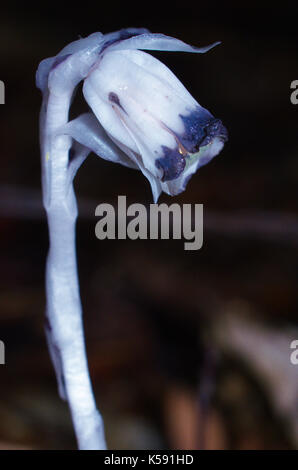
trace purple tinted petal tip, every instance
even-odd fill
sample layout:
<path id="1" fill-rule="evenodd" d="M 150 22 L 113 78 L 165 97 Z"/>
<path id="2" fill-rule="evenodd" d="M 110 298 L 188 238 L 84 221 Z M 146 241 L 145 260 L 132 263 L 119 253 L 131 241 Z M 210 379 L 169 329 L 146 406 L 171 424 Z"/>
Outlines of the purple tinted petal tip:
<path id="1" fill-rule="evenodd" d="M 185 167 L 186 163 L 184 156 L 176 149 L 171 149 L 165 146 L 162 146 L 164 156 L 156 160 L 155 164 L 158 169 L 162 169 L 163 171 L 162 182 L 174 180 L 179 177 L 183 171 Z"/>

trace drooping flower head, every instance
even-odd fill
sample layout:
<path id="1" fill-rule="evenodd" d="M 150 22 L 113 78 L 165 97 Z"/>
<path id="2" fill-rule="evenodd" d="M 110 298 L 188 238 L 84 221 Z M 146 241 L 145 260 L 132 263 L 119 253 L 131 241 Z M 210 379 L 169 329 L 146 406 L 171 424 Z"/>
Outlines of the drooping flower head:
<path id="1" fill-rule="evenodd" d="M 139 49 L 204 53 L 219 43 L 201 48 L 192 47 L 177 39 L 160 34 L 154 34 L 145 29 L 135 29 L 131 28 L 108 34 L 94 33 L 88 37 L 69 44 L 55 57 L 47 59 L 40 64 L 37 74 L 37 85 L 46 95 L 50 89 L 57 95 L 72 94 L 77 84 L 83 79 L 83 94 L 92 111 L 82 115 L 61 128 L 59 132 L 69 135 L 87 151 L 93 151 L 101 157 L 134 168 L 140 169 L 150 182 L 155 202 L 162 191 L 174 196 L 184 190 L 189 179 L 199 167 L 207 163 L 220 152 L 227 138 L 227 132 L 221 121 L 213 117 L 211 113 L 199 105 L 173 73 L 162 62 Z"/>

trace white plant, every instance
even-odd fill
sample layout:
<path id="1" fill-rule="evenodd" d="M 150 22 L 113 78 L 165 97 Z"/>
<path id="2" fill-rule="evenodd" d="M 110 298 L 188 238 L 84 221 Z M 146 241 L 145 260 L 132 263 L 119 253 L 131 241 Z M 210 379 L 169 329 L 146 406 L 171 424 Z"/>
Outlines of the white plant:
<path id="1" fill-rule="evenodd" d="M 75 226 L 77 215 L 77 206 L 73 186 L 73 180 L 78 169 L 91 151 L 105 159 L 131 167 L 140 169 L 150 182 L 155 202 L 162 191 L 174 196 L 184 190 L 188 180 L 197 169 L 219 153 L 227 137 L 226 130 L 220 121 L 196 102 L 171 71 L 159 61 L 138 49 L 204 53 L 218 43 L 202 48 L 192 47 L 177 39 L 160 34 L 152 34 L 148 30 L 130 28 L 105 35 L 98 33 L 71 43 L 55 56 L 42 61 L 37 69 L 36 82 L 43 95 L 40 117 L 40 137 L 42 169 L 43 202 L 47 213 L 50 243 L 46 269 L 47 323 L 47 338 L 51 356 L 56 372 L 61 397 L 68 401 L 78 443 L 79 449 L 106 449 L 102 417 L 97 409 L 90 380 L 86 356 L 77 270 L 75 242 Z M 83 81 L 83 94 L 92 111 L 69 122 L 70 105 L 78 84 Z"/>

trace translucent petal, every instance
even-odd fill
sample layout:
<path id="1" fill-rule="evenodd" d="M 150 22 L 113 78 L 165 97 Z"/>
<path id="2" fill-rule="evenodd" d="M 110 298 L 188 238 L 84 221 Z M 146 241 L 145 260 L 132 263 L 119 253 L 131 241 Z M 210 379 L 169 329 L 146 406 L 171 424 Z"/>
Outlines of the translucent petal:
<path id="1" fill-rule="evenodd" d="M 87 49 L 90 51 L 95 48 L 98 50 L 106 44 L 112 44 L 120 40 L 124 39 L 133 35 L 148 34 L 148 30 L 145 28 L 127 28 L 121 30 L 103 35 L 101 32 L 96 32 L 92 34 L 85 38 L 81 38 L 69 44 L 60 51 L 58 55 L 71 54 Z"/>
<path id="2" fill-rule="evenodd" d="M 128 28 L 104 35 L 100 32 L 96 32 L 85 38 L 81 38 L 72 42 L 65 47 L 54 57 L 43 60 L 39 65 L 36 75 L 36 81 L 37 87 L 44 91 L 45 91 L 49 74 L 52 68 L 62 63 L 61 58 L 68 58 L 79 53 L 79 59 L 72 58 L 71 62 L 66 70 L 59 70 L 59 74 L 63 76 L 66 72 L 70 74 L 69 68 L 72 69 L 72 75 L 78 77 L 78 81 L 86 76 L 85 68 L 77 74 L 80 65 L 88 64 L 92 65 L 104 47 L 115 43 L 133 35 L 140 35 L 148 32 L 147 28 Z M 92 55 L 92 60 L 89 59 L 88 55 Z"/>
<path id="3" fill-rule="evenodd" d="M 122 50 L 116 51 L 110 51 L 114 53 L 120 54 L 130 60 L 136 65 L 140 67 L 147 73 L 164 83 L 164 85 L 172 87 L 172 92 L 178 95 L 183 100 L 190 105 L 199 105 L 196 101 L 173 72 L 163 63 L 151 55 L 142 51 L 136 50 Z M 109 55 L 107 53 L 107 58 Z"/>
<path id="4" fill-rule="evenodd" d="M 130 148 L 136 152 L 138 150 L 130 136 L 127 132 L 117 114 L 108 100 L 107 93 L 102 93 L 101 86 L 97 83 L 92 72 L 85 80 L 83 87 L 83 93 L 86 100 L 95 115 L 101 124 L 109 134 L 121 142 L 127 147 Z"/>
<path id="5" fill-rule="evenodd" d="M 92 71 L 86 80 L 92 84 L 93 90 L 105 100 L 107 101 L 110 93 L 114 93 L 124 109 L 136 122 L 145 119 L 147 112 L 178 134 L 182 133 L 185 127 L 179 115 L 186 115 L 199 106 L 177 78 L 159 61 L 148 54 L 140 51 L 118 51 L 106 53 L 98 65 Z M 138 116 L 134 111 L 134 103 L 143 108 Z"/>
<path id="6" fill-rule="evenodd" d="M 153 175 L 149 170 L 144 167 L 143 159 L 139 153 L 136 153 L 125 147 L 122 143 L 111 137 L 120 148 L 130 157 L 131 161 L 135 163 L 136 168 L 138 168 L 148 180 L 151 186 L 153 197 L 154 202 L 156 203 L 162 191 L 161 185 L 160 178 Z M 143 148 L 141 143 L 140 148 L 140 152 L 146 152 L 147 150 Z"/>
<path id="7" fill-rule="evenodd" d="M 73 54 L 80 51 L 84 49 L 91 49 L 95 47 L 97 48 L 104 42 L 104 38 L 105 36 L 100 32 L 95 32 L 85 38 L 81 38 L 77 40 L 72 42 L 63 48 L 58 54 L 58 56 L 69 54 Z"/>
<path id="8" fill-rule="evenodd" d="M 119 43 L 110 46 L 110 50 L 138 49 L 150 50 L 171 51 L 176 51 L 198 53 L 204 53 L 219 44 L 220 44 L 220 40 L 207 46 L 201 47 L 197 47 L 189 45 L 178 39 L 158 33 L 146 33 L 122 41 Z"/>
<path id="9" fill-rule="evenodd" d="M 81 115 L 77 118 L 71 121 L 57 131 L 60 134 L 65 134 L 69 135 L 78 142 L 95 153 L 103 159 L 115 162 L 132 168 L 136 168 L 136 166 L 123 151 L 114 144 L 99 123 L 95 116 L 91 113 L 86 113 Z"/>

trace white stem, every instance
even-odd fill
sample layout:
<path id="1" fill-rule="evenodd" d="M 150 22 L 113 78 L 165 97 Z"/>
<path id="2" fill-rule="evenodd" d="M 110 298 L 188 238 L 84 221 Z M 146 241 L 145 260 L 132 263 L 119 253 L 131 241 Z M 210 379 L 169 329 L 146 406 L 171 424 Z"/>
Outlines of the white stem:
<path id="1" fill-rule="evenodd" d="M 50 243 L 50 247 L 47 260 L 46 277 L 47 310 L 48 328 L 47 334 L 50 351 L 56 371 L 59 387 L 60 395 L 68 401 L 74 426 L 79 448 L 83 450 L 101 450 L 106 448 L 102 418 L 96 406 L 89 374 L 86 356 L 77 270 L 75 239 L 75 227 L 77 215 L 77 208 L 72 180 L 69 176 L 69 150 L 71 146 L 71 139 L 67 136 L 56 136 L 56 130 L 67 121 L 71 95 L 56 95 L 50 93 L 44 100 L 41 113 L 41 139 L 44 205 L 47 212 Z"/>

